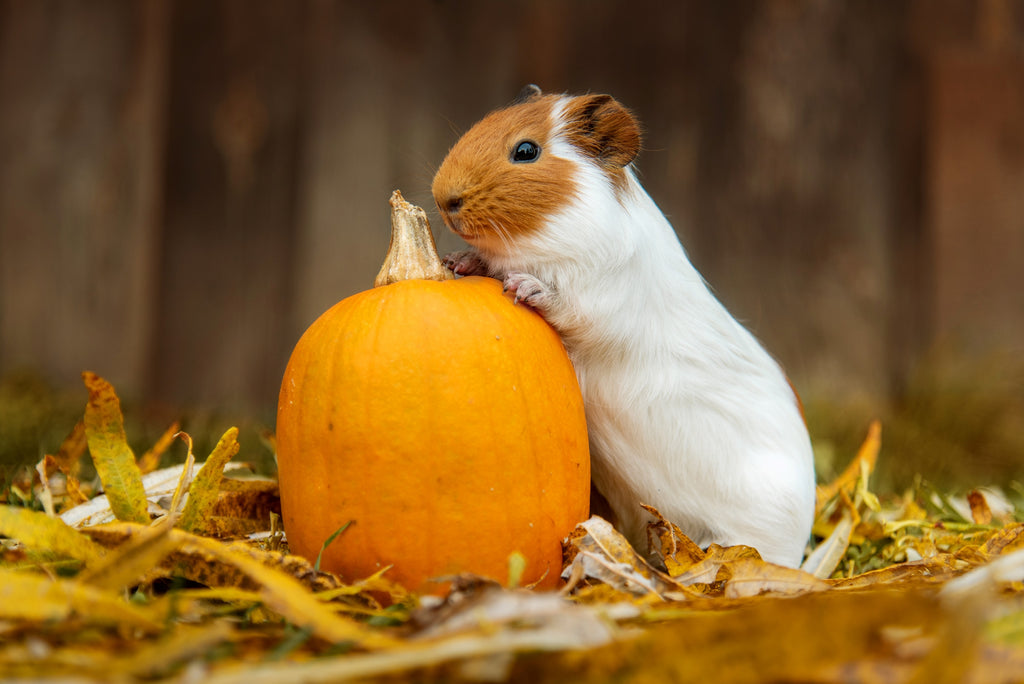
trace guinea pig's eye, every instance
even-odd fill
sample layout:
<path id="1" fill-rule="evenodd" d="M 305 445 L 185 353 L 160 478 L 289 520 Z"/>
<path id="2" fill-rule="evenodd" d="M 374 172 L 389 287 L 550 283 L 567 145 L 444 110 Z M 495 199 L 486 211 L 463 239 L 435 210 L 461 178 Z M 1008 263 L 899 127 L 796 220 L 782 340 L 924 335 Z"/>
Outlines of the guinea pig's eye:
<path id="1" fill-rule="evenodd" d="M 541 151 L 540 146 L 532 141 L 528 140 L 524 140 L 517 143 L 514 147 L 511 156 L 511 161 L 515 163 L 527 163 L 535 161 L 539 158 Z"/>

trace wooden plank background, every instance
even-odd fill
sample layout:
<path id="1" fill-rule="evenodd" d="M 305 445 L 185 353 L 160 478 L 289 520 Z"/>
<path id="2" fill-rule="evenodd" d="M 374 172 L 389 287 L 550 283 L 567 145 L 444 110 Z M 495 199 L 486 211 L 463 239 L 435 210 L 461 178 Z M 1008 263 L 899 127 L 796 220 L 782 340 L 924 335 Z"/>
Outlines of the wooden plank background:
<path id="1" fill-rule="evenodd" d="M 460 132 L 532 81 L 550 91 L 611 92 L 644 121 L 645 149 L 638 163 L 646 186 L 675 224 L 691 256 L 724 302 L 768 344 L 806 397 L 884 402 L 897 398 L 907 375 L 928 349 L 951 342 L 972 355 L 1022 347 L 1024 320 L 1024 4 L 1016 0 L 905 0 L 889 2 L 584 0 L 484 2 L 397 0 L 376 3 L 323 0 L 0 0 L 0 375 L 31 368 L 59 386 L 76 386 L 83 368 L 104 374 L 128 397 L 271 414 L 287 354 L 305 326 L 335 301 L 369 286 L 387 245 L 387 197 L 395 187 L 429 209 L 432 173 Z M 460 247 L 430 212 L 442 251 Z"/>

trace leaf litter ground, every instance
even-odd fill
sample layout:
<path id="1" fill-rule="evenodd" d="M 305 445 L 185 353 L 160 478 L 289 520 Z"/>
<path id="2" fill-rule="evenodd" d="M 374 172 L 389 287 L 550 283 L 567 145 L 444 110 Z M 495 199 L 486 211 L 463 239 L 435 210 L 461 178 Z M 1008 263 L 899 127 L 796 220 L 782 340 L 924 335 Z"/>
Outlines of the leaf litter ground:
<path id="1" fill-rule="evenodd" d="M 445 597 L 414 595 L 388 580 L 387 568 L 368 578 L 339 578 L 288 552 L 280 525 L 276 483 L 268 478 L 242 477 L 231 459 L 238 451 L 237 430 L 228 429 L 203 464 L 196 464 L 190 438 L 172 426 L 150 450 L 137 459 L 126 442 L 118 397 L 106 380 L 86 372 L 89 399 L 84 416 L 56 453 L 40 460 L 33 480 L 8 485 L 0 511 L 0 675 L 10 680 L 266 682 L 401 681 L 615 681 L 1024 682 L 1024 522 L 999 491 L 974 491 L 964 498 L 948 497 L 920 482 L 902 496 L 879 499 L 868 487 L 880 447 L 880 427 L 875 423 L 847 470 L 819 490 L 814 546 L 801 570 L 764 563 L 752 547 L 699 548 L 652 507 L 648 555 L 640 555 L 604 520 L 596 516 L 581 523 L 565 542 L 565 588 L 560 592 L 536 592 L 516 586 L 522 559 L 512 553 L 506 584 L 471 576 L 456 577 Z M 176 436 L 189 446 L 185 464 L 156 468 Z M 99 484 L 78 479 L 87 450 L 95 466 Z"/>

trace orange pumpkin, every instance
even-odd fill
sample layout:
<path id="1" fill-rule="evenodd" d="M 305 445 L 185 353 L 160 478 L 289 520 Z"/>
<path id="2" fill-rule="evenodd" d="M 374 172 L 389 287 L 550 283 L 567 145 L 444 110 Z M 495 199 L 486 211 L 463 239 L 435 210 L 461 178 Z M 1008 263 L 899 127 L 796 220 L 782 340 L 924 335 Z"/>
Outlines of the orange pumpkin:
<path id="1" fill-rule="evenodd" d="M 439 590 L 427 580 L 466 571 L 506 580 L 509 555 L 518 550 L 527 561 L 522 581 L 557 587 L 561 566 L 561 540 L 588 514 L 590 471 L 583 405 L 574 371 L 557 334 L 535 312 L 512 302 L 496 279 L 472 277 L 455 280 L 439 262 L 425 214 L 396 194 L 392 197 L 393 231 L 390 252 L 375 288 L 347 298 L 324 313 L 304 334 L 291 355 L 282 383 L 277 418 L 277 444 L 282 515 L 291 551 L 315 560 L 328 537 L 351 520 L 351 524 L 323 552 L 321 567 L 355 581 L 392 564 L 387 576 L 414 590 Z"/>

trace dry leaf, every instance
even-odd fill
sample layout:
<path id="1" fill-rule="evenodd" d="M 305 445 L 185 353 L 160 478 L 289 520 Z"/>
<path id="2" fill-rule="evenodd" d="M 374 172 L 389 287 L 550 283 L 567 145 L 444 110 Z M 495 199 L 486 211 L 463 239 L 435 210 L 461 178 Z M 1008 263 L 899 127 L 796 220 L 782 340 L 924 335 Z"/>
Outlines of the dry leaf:
<path id="1" fill-rule="evenodd" d="M 393 640 L 359 623 L 339 617 L 323 604 L 295 577 L 277 568 L 262 563 L 253 550 L 190 534 L 181 530 L 174 529 L 166 532 L 169 542 L 180 550 L 171 556 L 171 561 L 191 560 L 191 556 L 197 553 L 212 559 L 234 571 L 228 581 L 237 581 L 238 575 L 245 576 L 256 587 L 263 601 L 268 607 L 300 627 L 307 628 L 320 637 L 332 643 L 350 641 L 368 648 L 377 648 L 394 644 Z M 125 523 L 102 530 L 89 530 L 109 538 L 113 535 L 120 539 L 136 539 L 151 534 L 150 528 Z M 211 586 L 222 586 L 217 582 L 223 577 L 204 577 Z M 182 568 L 187 573 L 193 568 Z"/>
<path id="2" fill-rule="evenodd" d="M 259 589 L 259 583 L 236 565 L 215 554 L 208 553 L 201 548 L 179 544 L 178 550 L 170 554 L 164 564 L 168 572 L 209 587 Z M 254 562 L 290 576 L 311 591 L 324 591 L 338 588 L 341 584 L 337 577 L 328 573 L 316 572 L 308 560 L 304 558 L 279 552 L 264 551 L 242 543 L 230 544 L 232 553 L 246 556 Z M 111 523 L 96 527 L 84 528 L 82 532 L 104 547 L 115 549 L 133 543 L 151 528 L 125 523 Z M 169 534 L 177 540 L 194 538 L 192 535 L 177 530 Z M 221 543 L 214 540 L 208 540 L 212 543 Z"/>
<path id="3" fill-rule="evenodd" d="M 94 373 L 84 372 L 83 377 L 90 394 L 84 421 L 89 450 L 113 513 L 120 520 L 148 525 L 150 520 L 142 478 L 124 431 L 119 399 L 108 382 Z"/>
<path id="4" fill-rule="evenodd" d="M 655 507 L 644 504 L 640 505 L 656 519 L 647 525 L 647 533 L 650 547 L 657 558 L 661 559 L 669 575 L 674 578 L 680 575 L 696 563 L 704 559 L 706 555 L 704 551 L 682 532 L 679 527 L 667 520 Z"/>
<path id="5" fill-rule="evenodd" d="M 201 531 L 205 529 L 208 517 L 218 496 L 224 468 L 239 450 L 237 439 L 238 429 L 233 427 L 226 431 L 203 466 L 192 481 L 189 491 L 189 497 L 178 525 L 182 529 L 189 532 Z"/>
<path id="6" fill-rule="evenodd" d="M 694 564 L 682 574 L 675 578 L 676 582 L 682 586 L 687 587 L 694 585 L 708 585 L 725 578 L 720 575 L 723 566 L 740 560 L 749 559 L 759 562 L 763 562 L 758 552 L 751 547 L 740 545 L 728 547 L 722 547 L 712 543 L 708 548 L 704 559 Z"/>
<path id="7" fill-rule="evenodd" d="M 105 550 L 90 539 L 57 518 L 52 518 L 42 513 L 23 508 L 3 505 L 0 508 L 0 535 L 12 538 L 31 548 L 50 551 L 79 560 L 88 565 L 96 562 L 105 555 Z"/>
<path id="8" fill-rule="evenodd" d="M 516 589 L 505 589 L 493 582 L 484 582 L 465 589 L 455 588 L 439 605 L 422 608 L 414 613 L 410 621 L 418 629 L 414 637 L 419 640 L 439 638 L 456 634 L 483 630 L 492 631 L 503 625 L 514 625 L 516 629 L 543 626 L 567 631 L 576 637 L 581 647 L 606 643 L 613 637 L 608 624 L 597 618 L 593 612 L 572 603 L 553 592 L 538 592 Z"/>
<path id="9" fill-rule="evenodd" d="M 142 477 L 143 486 L 149 508 L 156 515 L 164 514 L 168 512 L 160 505 L 162 501 L 173 497 L 183 476 L 184 463 L 149 473 Z M 61 513 L 60 518 L 71 527 L 80 528 L 108 523 L 116 520 L 106 496 L 101 495 Z M 229 463 L 226 470 L 242 469 L 241 465 Z"/>
<path id="10" fill-rule="evenodd" d="M 986 564 L 947 582 L 941 591 L 942 598 L 961 600 L 967 596 L 988 592 L 993 594 L 997 584 L 1015 582 L 1024 582 L 1024 549 L 1019 549 L 999 557 Z"/>
<path id="11" fill-rule="evenodd" d="M 983 552 L 989 556 L 994 556 L 1010 552 L 1020 548 L 1024 548 L 1024 523 L 1013 523 L 1007 525 L 986 540 L 982 547 Z"/>
<path id="12" fill-rule="evenodd" d="M 244 536 L 255 531 L 263 531 L 269 529 L 269 521 L 272 513 L 280 516 L 281 511 L 279 493 L 277 482 L 269 479 L 252 478 L 240 479 L 226 477 L 221 480 L 221 489 L 208 515 L 209 526 L 205 533 L 219 538 Z"/>
<path id="13" fill-rule="evenodd" d="M 62 620 L 74 615 L 91 622 L 109 622 L 126 625 L 151 633 L 160 632 L 163 624 L 147 611 L 101 589 L 74 581 L 50 578 L 44 575 L 0 569 L 0 619 Z"/>
<path id="14" fill-rule="evenodd" d="M 803 571 L 808 572 L 820 579 L 826 579 L 832 576 L 839 564 L 845 556 L 850 544 L 851 537 L 860 518 L 855 509 L 849 508 L 843 510 L 840 520 L 834 527 L 830 535 L 815 548 L 807 557 L 801 567 Z"/>
<path id="15" fill-rule="evenodd" d="M 138 459 L 138 466 L 141 473 L 146 474 L 154 471 L 158 468 L 161 458 L 173 442 L 180 429 L 178 422 L 174 422 L 168 427 L 155 444 Z"/>
<path id="16" fill-rule="evenodd" d="M 181 537 L 171 535 L 173 521 L 169 519 L 154 527 L 145 528 L 129 542 L 109 552 L 103 560 L 78 576 L 78 581 L 110 590 L 120 590 L 137 584 L 163 562 L 165 558 L 180 547 L 184 541 Z"/>
<path id="17" fill-rule="evenodd" d="M 56 470 L 48 470 L 47 476 L 51 476 L 58 471 L 70 476 L 77 476 L 80 469 L 80 460 L 87 448 L 87 442 L 84 421 L 80 420 L 75 425 L 72 430 L 62 442 L 57 452 L 53 457 L 53 465 Z"/>
<path id="18" fill-rule="evenodd" d="M 50 480 L 59 473 L 64 477 L 65 495 L 73 506 L 88 500 L 86 496 L 82 491 L 78 476 L 80 468 L 80 460 L 85 452 L 87 445 L 84 422 L 80 420 L 61 444 L 56 455 L 45 455 L 37 467 L 40 475 L 41 484 L 48 498 L 51 498 L 50 487 Z M 48 507 L 46 512 L 53 514 L 52 508 Z"/>
<path id="19" fill-rule="evenodd" d="M 176 510 L 188 511 L 187 527 L 223 536 L 268 529 L 271 511 L 279 510 L 276 482 L 223 478 L 238 440 L 229 430 L 192 483 L 184 506 L 187 466 L 150 473 L 141 480 L 150 515 L 171 512 L 154 526 L 117 522 L 78 531 L 40 513 L 0 507 L 0 534 L 23 540 L 0 542 L 0 563 L 17 564 L 18 573 L 0 568 L 0 671 L 22 679 L 145 680 L 224 682 L 331 681 L 355 678 L 462 680 L 575 681 L 1015 681 L 1024 678 L 1021 599 L 1024 587 L 1024 523 L 993 527 L 1009 511 L 997 495 L 979 491 L 969 499 L 948 498 L 920 485 L 901 499 L 879 499 L 867 487 L 880 442 L 875 424 L 853 463 L 824 493 L 832 492 L 814 527 L 821 540 L 801 571 L 767 564 L 748 546 L 699 548 L 653 508 L 648 533 L 654 557 L 663 561 L 669 575 L 651 567 L 606 521 L 596 517 L 581 524 L 568 541 L 566 573 L 583 579 L 563 594 L 508 590 L 487 582 L 460 582 L 441 604 L 412 595 L 388 580 L 386 570 L 350 585 L 295 556 L 259 550 L 256 543 L 226 543 L 172 528 Z M 74 432 L 59 452 L 39 464 L 44 483 L 54 476 L 53 506 L 60 510 L 59 474 L 74 475 L 77 465 Z M 120 414 L 98 377 L 91 377 L 108 404 L 88 409 L 119 449 Z M 106 496 L 65 512 L 61 519 L 85 526 L 101 519 Z M 50 552 L 80 560 L 83 568 L 73 580 L 43 574 L 76 570 L 78 563 L 51 564 Z M 156 463 L 167 445 L 158 443 L 144 460 Z M 833 573 L 841 559 L 847 578 L 822 580 Z M 174 587 L 181 577 L 210 588 Z M 223 661 L 208 658 L 210 649 L 232 654 Z M 381 650 L 367 654 L 347 652 L 352 648 Z M 327 655 L 332 643 L 344 655 Z M 137 587 L 129 601 L 125 587 Z"/>
<path id="20" fill-rule="evenodd" d="M 873 472 L 881 446 L 881 426 L 880 421 L 876 420 L 870 424 L 867 436 L 855 457 L 841 475 L 827 485 L 817 487 L 815 518 L 819 515 L 826 504 L 842 491 L 846 492 L 848 496 L 852 497 L 860 482 L 864 479 L 864 474 Z"/>
<path id="21" fill-rule="evenodd" d="M 964 568 L 954 556 L 947 554 L 940 554 L 930 558 L 888 566 L 847 578 L 828 580 L 834 588 L 849 589 L 857 589 L 879 585 L 892 586 L 906 584 L 930 584 L 947 580 L 959 573 Z"/>
<path id="22" fill-rule="evenodd" d="M 993 514 L 983 493 L 978 490 L 972 490 L 967 496 L 967 500 L 970 507 L 971 517 L 976 524 L 985 525 L 991 524 L 993 519 Z"/>
<path id="23" fill-rule="evenodd" d="M 231 640 L 234 630 L 229 622 L 218 621 L 201 626 L 180 625 L 172 632 L 160 639 L 139 648 L 126 659 L 118 662 L 112 675 L 117 674 L 131 675 L 137 677 L 150 677 L 164 673 L 177 664 L 207 653 L 216 645 Z"/>
<path id="24" fill-rule="evenodd" d="M 748 557 L 731 561 L 723 565 L 719 576 L 720 580 L 723 574 L 727 575 L 724 594 L 726 598 L 741 598 L 768 593 L 791 596 L 807 593 L 828 590 L 831 585 L 800 569 L 783 567 Z"/>
<path id="25" fill-rule="evenodd" d="M 352 642 L 367 648 L 378 648 L 395 644 L 394 640 L 357 622 L 339 617 L 317 600 L 300 582 L 284 572 L 264 565 L 247 555 L 239 553 L 223 543 L 175 530 L 174 534 L 187 535 L 186 545 L 200 550 L 220 560 L 237 568 L 260 586 L 260 593 L 267 606 L 301 628 L 307 628 L 321 638 L 331 643 Z"/>
<path id="26" fill-rule="evenodd" d="M 569 538 L 569 544 L 576 552 L 571 564 L 563 573 L 563 577 L 569 577 L 574 566 L 579 566 L 584 577 L 595 579 L 636 595 L 652 594 L 659 597 L 671 592 L 686 592 L 671 577 L 653 568 L 635 552 L 626 539 L 605 520 L 596 515 L 579 524 Z"/>

